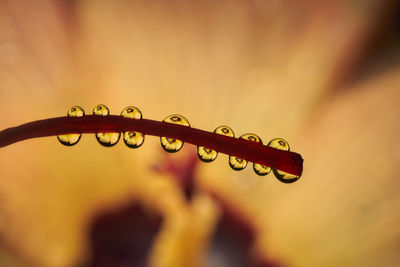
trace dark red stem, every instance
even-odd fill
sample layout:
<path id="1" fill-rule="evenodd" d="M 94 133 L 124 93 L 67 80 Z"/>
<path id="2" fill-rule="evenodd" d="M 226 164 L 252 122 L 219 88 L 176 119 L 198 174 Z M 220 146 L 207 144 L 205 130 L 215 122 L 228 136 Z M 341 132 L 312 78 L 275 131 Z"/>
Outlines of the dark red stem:
<path id="1" fill-rule="evenodd" d="M 33 138 L 78 133 L 115 132 L 135 131 L 140 132 L 146 135 L 161 136 L 173 138 L 189 143 L 206 147 L 222 153 L 230 155 L 277 169 L 294 175 L 301 176 L 303 165 L 303 160 L 300 154 L 279 150 L 257 143 L 241 139 L 229 137 L 213 133 L 190 127 L 146 119 L 137 120 L 114 115 L 106 116 L 100 116 L 86 115 L 82 117 L 62 117 L 40 120 L 24 124 L 19 126 L 6 129 L 0 132 L 0 147 L 4 147 L 17 142 Z"/>

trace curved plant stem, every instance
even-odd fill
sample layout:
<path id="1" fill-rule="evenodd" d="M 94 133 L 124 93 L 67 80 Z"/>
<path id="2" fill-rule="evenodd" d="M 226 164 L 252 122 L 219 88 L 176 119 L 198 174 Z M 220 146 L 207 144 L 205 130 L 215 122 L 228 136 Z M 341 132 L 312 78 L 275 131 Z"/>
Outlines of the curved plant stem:
<path id="1" fill-rule="evenodd" d="M 0 132 L 0 147 L 4 147 L 23 140 L 40 137 L 52 136 L 75 133 L 117 132 L 134 131 L 140 132 L 146 135 L 161 136 L 173 138 L 189 143 L 206 147 L 222 153 L 230 155 L 277 169 L 294 175 L 301 176 L 303 165 L 303 160 L 300 154 L 293 152 L 284 151 L 273 148 L 257 143 L 241 139 L 226 136 L 190 127 L 146 119 L 137 120 L 114 115 L 101 116 L 86 115 L 82 117 L 59 117 L 35 121 L 18 126 L 6 129 Z"/>

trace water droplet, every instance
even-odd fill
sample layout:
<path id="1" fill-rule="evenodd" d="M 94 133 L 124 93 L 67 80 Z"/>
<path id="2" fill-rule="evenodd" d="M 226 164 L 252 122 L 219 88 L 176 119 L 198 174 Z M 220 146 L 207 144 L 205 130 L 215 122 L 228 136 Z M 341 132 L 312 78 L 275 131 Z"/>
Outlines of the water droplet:
<path id="1" fill-rule="evenodd" d="M 162 146 L 164 150 L 170 153 L 174 153 L 180 150 L 183 146 L 184 142 L 180 140 L 178 140 L 174 138 L 164 137 L 160 137 L 161 146 Z M 165 118 L 163 121 L 164 122 L 170 123 L 177 124 L 190 127 L 190 125 L 188 121 L 185 117 L 182 116 L 177 114 L 173 114 Z"/>
<path id="2" fill-rule="evenodd" d="M 229 164 L 232 169 L 237 171 L 242 170 L 247 166 L 247 161 L 243 159 L 235 157 L 236 156 L 229 156 Z"/>
<path id="3" fill-rule="evenodd" d="M 93 110 L 93 115 L 103 116 L 107 116 L 109 115 L 109 111 L 108 107 L 102 104 L 98 104 L 100 105 L 96 105 Z"/>
<path id="4" fill-rule="evenodd" d="M 269 174 L 271 170 L 272 169 L 268 167 L 257 163 L 253 163 L 253 169 L 257 175 L 263 176 Z M 256 135 L 254 134 L 249 133 L 242 135 L 240 138 L 255 142 L 263 144 L 260 138 Z"/>
<path id="5" fill-rule="evenodd" d="M 273 169 L 273 172 L 277 179 L 285 183 L 291 183 L 297 181 L 300 177 L 283 171 L 275 169 Z M 268 143 L 268 146 L 281 150 L 288 151 L 290 151 L 290 147 L 287 141 L 281 138 L 275 138 Z"/>
<path id="6" fill-rule="evenodd" d="M 229 163 L 230 167 L 234 170 L 243 170 L 247 165 L 247 161 L 243 159 L 235 157 L 236 156 L 229 156 Z M 252 141 L 260 140 L 258 137 L 258 136 L 251 134 L 245 134 L 243 135 L 238 138 Z"/>
<path id="7" fill-rule="evenodd" d="M 60 143 L 66 146 L 72 146 L 78 143 L 82 135 L 83 134 L 68 134 L 64 135 L 61 135 L 57 136 L 58 139 Z M 73 106 L 68 110 L 67 115 L 69 117 L 81 117 L 85 115 L 84 109 L 79 106 Z"/>
<path id="8" fill-rule="evenodd" d="M 271 172 L 271 168 L 267 166 L 255 163 L 254 165 L 253 163 L 253 169 L 257 175 L 264 176 L 270 173 Z"/>
<path id="9" fill-rule="evenodd" d="M 82 107 L 78 106 L 74 106 L 72 107 L 68 110 L 67 115 L 69 117 L 81 117 L 85 115 L 85 113 Z"/>
<path id="10" fill-rule="evenodd" d="M 256 163 L 253 163 L 253 169 L 257 175 L 263 176 L 269 174 L 271 170 L 271 168 L 267 166 Z M 241 136 L 240 138 L 255 142 L 263 144 L 260 138 L 257 135 L 249 133 Z"/>
<path id="11" fill-rule="evenodd" d="M 272 139 L 268 144 L 268 146 L 278 149 L 286 151 L 290 151 L 290 147 L 287 141 L 281 138 L 274 138 L 276 139 Z"/>
<path id="12" fill-rule="evenodd" d="M 142 112 L 136 107 L 132 106 L 128 106 L 121 112 L 121 116 L 125 117 L 123 118 L 141 119 L 142 119 Z"/>
<path id="13" fill-rule="evenodd" d="M 217 152 L 214 150 L 207 148 L 206 148 L 202 146 L 198 146 L 197 149 L 197 154 L 200 159 L 205 162 L 211 162 L 215 160 L 217 158 L 218 152 Z"/>
<path id="14" fill-rule="evenodd" d="M 116 145 L 114 144 L 118 143 L 120 137 L 120 133 L 114 133 L 110 132 L 108 133 L 96 133 L 95 135 L 98 142 L 102 145 L 106 147 L 110 147 Z M 93 115 L 100 116 L 108 116 L 110 112 L 109 111 L 108 107 L 102 104 L 98 104 L 100 105 L 95 106 L 93 110 Z"/>
<path id="15" fill-rule="evenodd" d="M 250 141 L 256 142 L 258 143 L 262 143 L 260 138 L 256 135 L 251 133 L 246 133 L 248 134 L 242 134 L 244 135 L 240 136 L 240 139 L 244 139 Z"/>
<path id="16" fill-rule="evenodd" d="M 234 133 L 232 129 L 230 127 L 226 126 L 220 126 L 216 128 L 214 132 L 215 133 L 231 137 L 234 137 Z"/>
<path id="17" fill-rule="evenodd" d="M 170 123 L 177 124 L 185 126 L 190 126 L 189 122 L 188 121 L 184 116 L 176 114 L 172 114 L 174 115 L 167 116 L 163 121 L 164 122 Z"/>
<path id="18" fill-rule="evenodd" d="M 139 132 L 124 132 L 123 134 L 123 138 L 124 142 L 128 147 L 133 148 L 137 148 L 141 146 L 143 144 L 144 140 L 144 134 Z M 133 106 L 128 106 L 121 112 L 121 116 L 125 118 L 138 119 L 142 119 L 142 115 L 141 111 L 137 108 Z"/>
<path id="19" fill-rule="evenodd" d="M 275 169 L 273 169 L 273 172 L 276 177 L 282 182 L 287 183 L 291 183 L 296 181 L 301 177 L 291 174 Z"/>
<path id="20" fill-rule="evenodd" d="M 218 152 L 214 150 L 201 146 L 197 146 L 197 154 L 200 159 L 205 162 L 210 162 L 214 161 L 217 157 L 218 156 Z M 234 135 L 233 131 L 230 127 L 226 126 L 220 126 L 215 129 L 214 132 L 215 133 L 227 136 L 234 137 Z"/>

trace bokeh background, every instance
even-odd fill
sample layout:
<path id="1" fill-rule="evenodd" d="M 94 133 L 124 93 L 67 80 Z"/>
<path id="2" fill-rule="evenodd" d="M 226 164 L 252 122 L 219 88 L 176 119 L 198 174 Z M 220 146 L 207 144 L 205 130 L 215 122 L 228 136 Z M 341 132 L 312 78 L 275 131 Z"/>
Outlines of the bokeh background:
<path id="1" fill-rule="evenodd" d="M 226 203 L 251 225 L 255 238 L 250 247 L 249 257 L 266 259 L 270 266 L 397 266 L 400 261 L 400 119 L 400 37 L 399 2 L 392 0 L 285 1 L 271 0 L 176 0 L 58 1 L 0 0 L 0 129 L 39 119 L 64 115 L 72 105 L 81 105 L 88 114 L 97 103 L 107 104 L 113 114 L 119 114 L 125 106 L 134 105 L 141 109 L 145 118 L 161 120 L 168 115 L 178 113 L 188 118 L 193 127 L 212 131 L 219 125 L 228 124 L 238 136 L 248 132 L 256 133 L 266 142 L 275 137 L 282 137 L 305 159 L 303 177 L 294 184 L 282 184 L 271 174 L 265 177 L 255 176 L 250 165 L 242 173 L 229 169 L 226 155 L 220 155 L 214 163 L 191 163 L 195 150 L 189 143 L 176 155 L 166 156 L 157 138 L 147 137 L 143 146 L 136 150 L 129 149 L 121 142 L 111 149 L 100 146 L 92 135 L 84 135 L 75 147 L 63 147 L 55 137 L 25 141 L 0 149 L 0 266 L 86 266 L 93 262 L 92 226 L 96 216 L 137 202 L 143 208 L 145 216 L 159 216 L 163 218 L 159 228 L 142 254 L 145 263 L 118 266 L 206 266 L 211 267 L 242 266 L 229 261 L 236 256 L 216 250 L 212 240 Z M 179 173 L 167 170 L 166 163 L 191 174 L 186 177 L 195 179 L 196 189 L 191 201 L 186 200 L 179 183 Z M 142 228 L 133 225 L 131 231 L 143 232 Z"/>

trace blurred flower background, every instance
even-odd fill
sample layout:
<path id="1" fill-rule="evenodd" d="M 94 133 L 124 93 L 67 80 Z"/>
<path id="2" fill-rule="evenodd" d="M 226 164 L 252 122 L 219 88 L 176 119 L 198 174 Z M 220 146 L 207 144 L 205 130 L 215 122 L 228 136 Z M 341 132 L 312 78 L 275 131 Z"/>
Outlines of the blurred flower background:
<path id="1" fill-rule="evenodd" d="M 30 140 L 0 149 L 0 266 L 212 266 L 398 266 L 400 259 L 400 140 L 400 41 L 399 2 L 394 0 L 283 1 L 273 0 L 170 0 L 69 1 L 65 0 L 0 0 L 0 114 L 0 129 L 39 119 L 65 115 L 71 105 L 81 105 L 88 115 L 96 104 L 105 103 L 113 114 L 119 114 L 125 106 L 134 105 L 141 109 L 145 118 L 160 120 L 173 113 L 183 114 L 194 127 L 211 131 L 221 125 L 229 125 L 238 136 L 249 131 L 259 135 L 265 143 L 276 137 L 282 137 L 305 159 L 303 177 L 294 184 L 282 184 L 271 175 L 257 177 L 250 166 L 238 173 L 230 169 L 225 154 L 208 164 L 197 161 L 192 145 L 186 144 L 178 154 L 166 155 L 156 137 L 146 137 L 144 145 L 136 150 L 127 148 L 122 142 L 113 148 L 104 148 L 90 135 L 84 135 L 75 147 L 63 147 L 55 137 Z M 187 198 L 181 185 L 189 181 L 193 184 L 191 200 Z"/>

